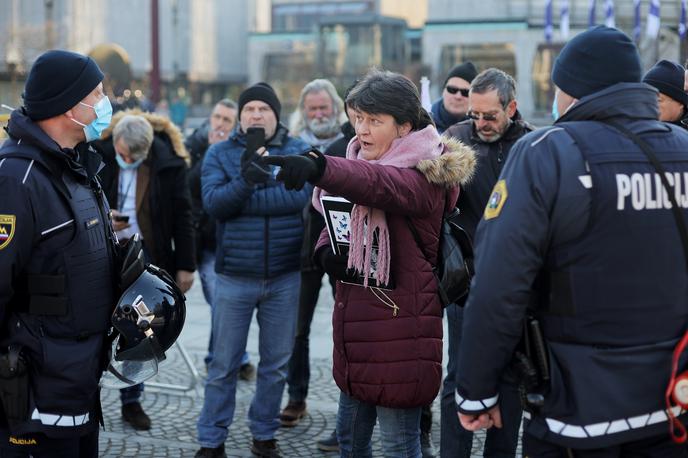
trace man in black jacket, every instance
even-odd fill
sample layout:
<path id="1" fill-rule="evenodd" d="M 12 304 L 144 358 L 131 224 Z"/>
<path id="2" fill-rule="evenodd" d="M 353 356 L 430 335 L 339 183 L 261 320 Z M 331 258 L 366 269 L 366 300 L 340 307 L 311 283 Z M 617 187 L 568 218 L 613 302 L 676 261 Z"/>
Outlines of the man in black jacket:
<path id="1" fill-rule="evenodd" d="M 467 119 L 466 115 L 468 108 L 468 95 L 471 83 L 477 74 L 477 70 L 473 63 L 469 61 L 457 65 L 451 69 L 446 78 L 443 86 L 442 97 L 433 103 L 431 110 L 431 114 L 434 122 L 439 133 L 443 133 L 447 128 L 456 123 Z"/>
<path id="2" fill-rule="evenodd" d="M 652 86 L 658 90 L 659 120 L 672 123 L 680 127 L 687 128 L 681 121 L 688 115 L 688 93 L 684 90 L 685 78 L 685 69 L 679 64 L 666 60 L 661 60 L 646 73 L 643 78 L 643 82 Z"/>
<path id="3" fill-rule="evenodd" d="M 531 456 L 621 457 L 634 456 L 686 457 L 685 445 L 672 443 L 669 430 L 678 426 L 682 409 L 671 400 L 672 358 L 688 327 L 686 259 L 677 222 L 687 217 L 688 198 L 683 184 L 688 174 L 688 132 L 658 120 L 657 91 L 641 81 L 641 60 L 633 40 L 617 29 L 599 26 L 573 37 L 558 55 L 551 77 L 556 87 L 554 110 L 557 119 L 554 126 L 527 134 L 514 145 L 486 207 L 476 235 L 476 273 L 464 312 L 463 337 L 458 359 L 456 400 L 462 425 L 468 430 L 501 426 L 499 383 L 517 350 L 530 355 L 536 377 L 525 377 L 527 411 L 524 415 L 523 455 Z M 686 370 L 685 354 L 675 362 L 679 373 Z M 521 347 L 526 322 L 531 339 Z M 665 189 L 661 177 L 670 183 Z"/>
<path id="4" fill-rule="evenodd" d="M 99 380 L 106 365 L 109 346 L 106 338 L 113 308 L 117 301 L 116 268 L 116 243 L 108 215 L 109 210 L 96 175 L 101 163 L 100 157 L 86 142 L 96 139 L 110 122 L 112 109 L 101 82 L 104 76 L 93 59 L 72 52 L 53 50 L 40 55 L 31 68 L 23 94 L 24 106 L 12 112 L 7 129 L 9 137 L 0 150 L 0 249 L 0 444 L 0 456 L 97 457 L 99 420 L 101 420 Z"/>
<path id="5" fill-rule="evenodd" d="M 468 120 L 454 124 L 444 133 L 472 147 L 476 151 L 477 163 L 473 179 L 467 186 L 462 186 L 457 205 L 460 211 L 457 221 L 473 238 L 484 209 L 513 144 L 524 135 L 532 131 L 533 127 L 524 121 L 518 111 L 515 95 L 515 83 L 512 77 L 499 69 L 490 68 L 477 75 L 470 87 Z M 453 303 L 446 310 L 449 326 L 449 352 L 448 373 L 443 385 L 441 408 L 441 453 L 443 457 L 470 457 L 473 434 L 461 427 L 456 416 L 454 393 L 456 386 L 456 360 L 461 343 L 461 326 L 463 319 L 463 309 Z M 514 383 L 501 385 L 504 424 L 508 427 L 497 430 L 488 430 L 485 446 L 486 455 L 514 456 L 516 450 L 521 414 L 520 401 Z"/>
<path id="6" fill-rule="evenodd" d="M 183 146 L 178 128 L 165 117 L 133 111 L 118 112 L 99 145 L 106 165 L 100 172 L 104 190 L 113 212 L 113 226 L 119 239 L 126 241 L 136 233 L 140 233 L 148 261 L 166 270 L 172 275 L 184 293 L 191 287 L 195 268 L 193 230 L 191 218 L 191 204 L 187 182 L 187 171 L 185 159 L 188 155 Z M 140 400 L 143 384 L 121 389 L 122 418 L 138 430 L 150 429 L 150 420 L 141 407 Z"/>

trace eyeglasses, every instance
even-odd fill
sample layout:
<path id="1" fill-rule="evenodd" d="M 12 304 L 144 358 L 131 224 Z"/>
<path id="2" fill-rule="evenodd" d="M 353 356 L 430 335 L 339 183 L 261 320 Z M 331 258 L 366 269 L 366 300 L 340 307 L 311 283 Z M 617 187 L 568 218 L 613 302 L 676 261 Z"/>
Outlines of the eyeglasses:
<path id="1" fill-rule="evenodd" d="M 476 113 L 471 111 L 470 110 L 467 114 L 468 117 L 473 120 L 476 121 L 481 119 L 488 122 L 497 120 L 497 114 Z"/>
<path id="2" fill-rule="evenodd" d="M 460 88 L 453 86 L 448 85 L 444 87 L 449 93 L 453 95 L 457 93 L 458 92 L 460 92 L 463 97 L 468 97 L 470 89 L 464 88 Z"/>

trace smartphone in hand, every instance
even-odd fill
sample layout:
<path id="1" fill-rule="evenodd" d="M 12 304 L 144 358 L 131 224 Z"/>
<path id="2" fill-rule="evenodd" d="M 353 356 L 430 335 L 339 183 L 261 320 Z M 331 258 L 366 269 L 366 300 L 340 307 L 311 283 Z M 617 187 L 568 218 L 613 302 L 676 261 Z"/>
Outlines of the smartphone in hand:
<path id="1" fill-rule="evenodd" d="M 251 127 L 247 129 L 246 136 L 246 141 L 247 145 L 246 148 L 247 152 L 254 153 L 261 147 L 265 146 L 265 132 L 264 128 L 260 127 Z"/>
<path id="2" fill-rule="evenodd" d="M 113 215 L 112 217 L 114 221 L 128 223 L 130 218 L 129 215 L 124 215 L 118 214 L 120 215 Z"/>

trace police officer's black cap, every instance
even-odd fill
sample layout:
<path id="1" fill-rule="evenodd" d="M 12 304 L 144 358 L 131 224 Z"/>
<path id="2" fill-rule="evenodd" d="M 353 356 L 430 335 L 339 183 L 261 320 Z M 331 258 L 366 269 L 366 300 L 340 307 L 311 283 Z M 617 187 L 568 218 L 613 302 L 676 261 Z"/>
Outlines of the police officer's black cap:
<path id="1" fill-rule="evenodd" d="M 631 39 L 624 33 L 617 29 L 604 26 L 598 26 L 577 35 L 566 44 L 555 61 L 552 73 L 552 79 L 555 85 L 569 95 L 577 99 L 581 98 L 621 82 L 640 82 L 642 74 L 642 68 L 639 54 L 637 48 Z"/>
<path id="2" fill-rule="evenodd" d="M 643 82 L 651 85 L 667 96 L 688 107 L 688 93 L 684 92 L 685 69 L 679 64 L 666 60 L 661 60 L 644 75 Z"/>
<path id="3" fill-rule="evenodd" d="M 24 100 L 24 106 L 29 117 L 34 120 L 44 120 L 64 113 L 75 106 L 97 87 L 103 79 L 104 75 L 94 60 L 87 56 L 72 52 L 61 50 L 52 50 L 46 52 L 37 58 L 30 70 L 22 96 Z"/>

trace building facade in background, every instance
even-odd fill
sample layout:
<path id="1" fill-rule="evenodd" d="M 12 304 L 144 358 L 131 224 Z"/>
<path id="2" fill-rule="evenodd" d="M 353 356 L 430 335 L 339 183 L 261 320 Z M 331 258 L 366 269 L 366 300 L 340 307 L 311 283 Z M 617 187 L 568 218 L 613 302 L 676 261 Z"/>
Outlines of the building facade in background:
<path id="1" fill-rule="evenodd" d="M 433 96 L 438 97 L 441 92 L 445 74 L 457 63 L 466 60 L 472 60 L 480 70 L 493 66 L 500 68 L 516 78 L 519 108 L 526 119 L 539 123 L 551 123 L 551 107 L 554 90 L 550 80 L 551 70 L 554 60 L 565 43 L 560 31 L 560 0 L 553 0 L 553 35 L 551 43 L 547 43 L 544 32 L 546 0 L 482 0 L 478 2 L 470 0 L 429 0 L 427 20 L 423 29 L 422 46 L 422 60 L 431 75 Z M 657 41 L 644 36 L 649 0 L 641 0 L 641 37 L 638 44 L 645 67 L 649 69 L 659 59 L 679 60 L 678 20 L 680 11 L 680 0 L 662 0 L 661 5 L 662 27 Z M 570 38 L 588 28 L 590 0 L 569 0 Z M 633 0 L 615 0 L 615 25 L 629 35 L 633 37 L 634 21 Z M 596 24 L 605 24 L 604 2 L 598 0 L 594 18 Z"/>
<path id="2" fill-rule="evenodd" d="M 86 54 L 93 54 L 113 62 L 118 77 L 112 90 L 120 93 L 126 89 L 141 90 L 144 97 L 149 87 L 148 79 L 152 64 L 151 27 L 151 0 L 0 0 L 1 11 L 0 20 L 0 60 L 0 102 L 15 105 L 20 103 L 19 96 L 27 73 L 36 57 L 46 49 L 63 48 Z M 159 61 L 163 95 L 171 101 L 178 96 L 182 96 L 197 104 L 210 104 L 229 93 L 238 93 L 246 82 L 248 57 L 246 53 L 247 38 L 251 23 L 253 2 L 242 0 L 158 0 L 159 20 Z M 124 61 L 131 69 L 128 79 L 122 73 L 119 61 Z"/>
<path id="3" fill-rule="evenodd" d="M 553 32 L 551 42 L 545 41 L 545 0 L 157 0 L 159 15 L 159 63 L 163 97 L 172 105 L 181 99 L 190 106 L 190 115 L 205 116 L 214 102 L 224 96 L 236 97 L 242 88 L 259 81 L 269 81 L 281 96 L 285 114 L 294 109 L 302 86 L 316 77 L 330 78 L 341 92 L 372 65 L 404 73 L 417 83 L 422 75 L 430 76 L 432 96 L 439 97 L 446 72 L 459 61 L 472 60 L 480 70 L 494 65 L 516 77 L 520 110 L 527 119 L 547 123 L 554 91 L 550 81 L 551 66 L 565 41 L 559 32 L 561 0 L 553 0 Z M 0 0 L 0 103 L 17 106 L 26 75 L 34 59 L 47 48 L 63 48 L 93 55 L 108 73 L 112 92 L 139 91 L 145 97 L 150 88 L 149 74 L 152 66 L 151 23 L 151 0 Z M 649 0 L 641 0 L 641 34 L 638 43 L 646 69 L 662 58 L 678 61 L 683 54 L 678 35 L 680 0 L 661 0 L 662 27 L 658 39 L 647 39 L 645 32 Z M 589 23 L 589 0 L 569 0 L 570 37 L 586 29 Z M 614 0 L 616 26 L 633 36 L 634 19 L 633 0 Z M 597 1 L 596 24 L 605 23 L 604 2 Z"/>

